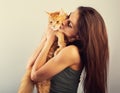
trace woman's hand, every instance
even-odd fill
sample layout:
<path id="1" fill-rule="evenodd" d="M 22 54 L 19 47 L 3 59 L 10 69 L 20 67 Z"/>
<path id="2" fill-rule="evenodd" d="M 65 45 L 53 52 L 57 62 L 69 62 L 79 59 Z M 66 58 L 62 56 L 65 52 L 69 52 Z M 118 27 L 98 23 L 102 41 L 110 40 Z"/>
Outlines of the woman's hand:
<path id="1" fill-rule="evenodd" d="M 47 34 L 47 42 L 52 43 L 56 40 L 56 31 L 52 30 L 48 25 Z"/>
<path id="2" fill-rule="evenodd" d="M 28 69 L 32 68 L 33 64 L 34 66 L 35 58 L 31 57 L 30 59 L 29 57 L 27 64 L 26 69 Z"/>

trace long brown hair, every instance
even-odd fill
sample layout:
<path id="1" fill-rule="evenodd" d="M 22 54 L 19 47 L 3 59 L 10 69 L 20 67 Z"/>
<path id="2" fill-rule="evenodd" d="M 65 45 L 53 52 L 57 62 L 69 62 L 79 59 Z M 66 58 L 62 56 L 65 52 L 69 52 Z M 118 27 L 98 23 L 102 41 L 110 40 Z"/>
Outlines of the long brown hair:
<path id="1" fill-rule="evenodd" d="M 79 31 L 78 32 L 80 40 L 81 46 L 80 52 L 81 58 L 82 61 L 84 65 L 84 69 L 86 74 L 85 75 L 83 84 L 84 92 L 85 93 L 106 93 L 107 91 L 107 77 L 109 58 L 108 40 L 105 24 L 103 19 L 99 13 L 94 9 L 90 7 L 84 7 L 80 6 L 82 7 L 78 7 L 80 18 L 79 16 L 78 23 L 78 27 Z"/>

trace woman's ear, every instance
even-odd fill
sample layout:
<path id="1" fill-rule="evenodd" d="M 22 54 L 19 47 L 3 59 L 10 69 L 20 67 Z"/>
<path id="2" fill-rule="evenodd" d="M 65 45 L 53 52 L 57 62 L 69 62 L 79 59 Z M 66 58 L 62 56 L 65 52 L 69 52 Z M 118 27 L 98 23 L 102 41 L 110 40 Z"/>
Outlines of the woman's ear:
<path id="1" fill-rule="evenodd" d="M 71 38 L 67 41 L 72 42 L 76 40 L 77 39 L 73 38 Z"/>

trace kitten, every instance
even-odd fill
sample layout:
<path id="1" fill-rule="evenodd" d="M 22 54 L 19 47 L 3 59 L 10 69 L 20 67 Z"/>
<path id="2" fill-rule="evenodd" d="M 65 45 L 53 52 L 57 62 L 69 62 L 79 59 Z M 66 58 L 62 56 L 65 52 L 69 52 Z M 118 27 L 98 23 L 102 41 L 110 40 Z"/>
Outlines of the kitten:
<path id="1" fill-rule="evenodd" d="M 61 32 L 59 32 L 60 27 L 65 19 L 69 16 L 61 9 L 61 11 L 60 12 L 56 12 L 48 13 L 47 11 L 47 13 L 49 16 L 49 24 L 52 30 L 53 28 L 54 31 L 58 31 L 56 32 L 56 36 L 58 39 L 58 44 L 59 48 L 55 51 L 54 55 L 56 55 L 60 50 L 66 46 L 65 39 L 64 38 L 64 34 Z"/>
<path id="2" fill-rule="evenodd" d="M 63 22 L 67 17 L 67 15 L 62 9 L 60 12 L 56 12 L 48 13 L 47 11 L 47 13 L 49 16 L 49 22 L 48 23 L 52 30 L 53 28 L 54 32 L 55 30 L 56 32 L 57 41 L 55 41 L 50 50 L 48 54 L 48 56 L 47 60 L 48 60 L 60 52 L 60 50 L 64 48 L 66 45 L 64 38 L 64 34 L 61 32 L 59 32 L 59 29 Z M 37 87 L 38 93 L 49 93 L 50 85 L 50 80 L 46 80 L 42 82 L 38 82 Z"/>

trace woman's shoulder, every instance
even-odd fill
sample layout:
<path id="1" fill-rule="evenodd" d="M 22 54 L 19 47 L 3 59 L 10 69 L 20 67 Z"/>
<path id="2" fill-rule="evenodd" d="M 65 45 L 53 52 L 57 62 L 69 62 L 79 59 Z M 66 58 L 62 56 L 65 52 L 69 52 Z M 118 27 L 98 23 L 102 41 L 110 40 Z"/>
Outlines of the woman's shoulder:
<path id="1" fill-rule="evenodd" d="M 75 45 L 69 45 L 70 46 L 66 46 L 64 49 L 67 51 L 68 50 L 71 52 L 77 52 L 78 53 L 79 51 L 78 47 Z"/>
<path id="2" fill-rule="evenodd" d="M 69 50 L 69 51 L 74 53 L 75 52 L 79 53 L 79 50 L 77 46 L 75 45 L 71 45 L 67 46 L 63 49 L 67 51 Z"/>
<path id="3" fill-rule="evenodd" d="M 76 62 L 79 62 L 80 60 L 80 56 L 78 47 L 74 45 L 71 45 L 67 46 L 60 51 L 61 53 L 59 54 L 62 54 L 66 57 L 70 58 L 74 60 L 76 60 Z"/>

